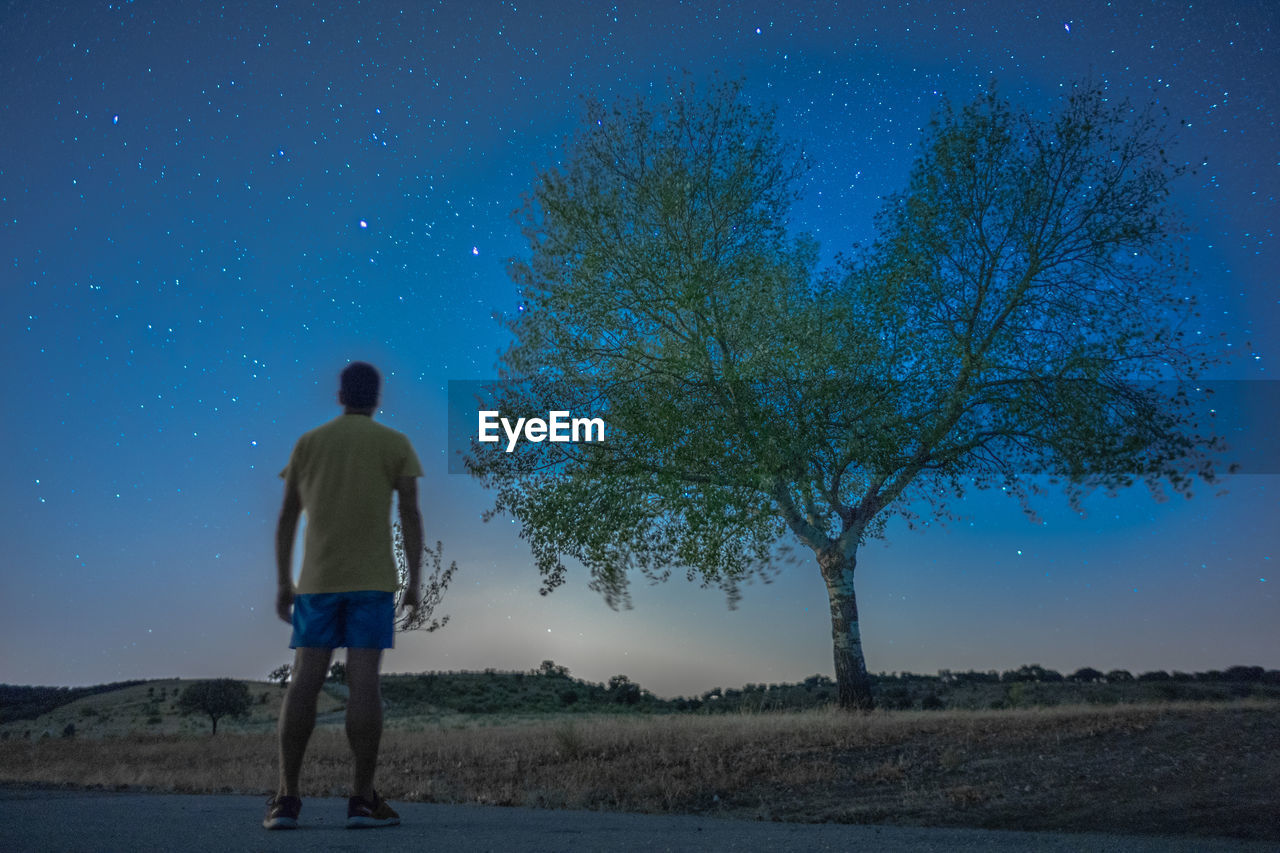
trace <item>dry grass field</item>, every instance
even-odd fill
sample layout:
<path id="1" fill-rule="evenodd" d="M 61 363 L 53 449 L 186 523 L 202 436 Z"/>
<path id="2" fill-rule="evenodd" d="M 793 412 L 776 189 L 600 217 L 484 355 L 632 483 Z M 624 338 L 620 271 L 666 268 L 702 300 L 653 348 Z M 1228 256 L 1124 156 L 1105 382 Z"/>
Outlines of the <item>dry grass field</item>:
<path id="1" fill-rule="evenodd" d="M 1280 841 L 1280 703 L 1249 700 L 1238 702 L 977 711 L 842 713 L 832 711 L 714 715 L 554 715 L 522 720 L 458 717 L 452 721 L 400 719 L 385 734 L 378 786 L 389 799 L 717 815 L 760 819 L 1229 836 Z M 208 721 L 190 717 L 184 733 L 130 734 L 0 740 L 0 782 L 199 792 L 268 792 L 275 779 L 274 738 L 269 729 L 278 706 L 280 689 L 267 684 L 268 698 L 248 720 L 220 723 L 218 736 L 208 737 Z M 349 753 L 332 709 L 313 739 L 302 781 L 309 795 L 346 795 Z"/>

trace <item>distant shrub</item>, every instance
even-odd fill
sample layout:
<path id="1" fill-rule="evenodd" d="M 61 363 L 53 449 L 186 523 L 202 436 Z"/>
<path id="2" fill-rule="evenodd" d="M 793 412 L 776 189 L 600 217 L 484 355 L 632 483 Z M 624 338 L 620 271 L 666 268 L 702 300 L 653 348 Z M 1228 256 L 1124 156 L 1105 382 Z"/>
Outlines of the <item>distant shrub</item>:
<path id="1" fill-rule="evenodd" d="M 567 667 L 557 665 L 551 660 L 544 660 L 534 674 L 547 677 L 560 678 L 569 678 L 570 673 Z"/>
<path id="2" fill-rule="evenodd" d="M 281 689 L 287 688 L 292 672 L 292 666 L 286 663 L 271 671 L 268 675 L 268 680 L 278 683 Z M 162 690 L 161 698 L 164 698 Z"/>
<path id="3" fill-rule="evenodd" d="M 879 704 L 886 709 L 893 710 L 906 710 L 913 707 L 912 697 L 909 688 L 902 686 L 896 686 L 883 691 L 879 698 Z"/>
<path id="4" fill-rule="evenodd" d="M 1037 664 L 1021 666 L 1018 670 L 1007 671 L 1001 674 L 1000 681 L 1008 683 L 1043 682 L 1060 682 L 1064 679 L 1061 674 L 1053 670 L 1048 670 Z"/>
<path id="5" fill-rule="evenodd" d="M 1103 673 L 1095 669 L 1088 667 L 1084 667 L 1069 676 L 1067 680 L 1078 683 L 1097 683 L 1102 681 L 1106 678 Z"/>
<path id="6" fill-rule="evenodd" d="M 1232 666 L 1225 671 L 1224 678 L 1228 681 L 1253 683 L 1262 681 L 1265 673 L 1263 668 L 1258 666 Z"/>
<path id="7" fill-rule="evenodd" d="M 62 731 L 62 738 L 70 738 L 75 736 L 76 730 L 74 723 L 68 723 Z"/>
<path id="8" fill-rule="evenodd" d="M 642 695 L 640 685 L 630 681 L 627 676 L 620 674 L 610 678 L 608 688 L 614 702 L 619 704 L 632 705 L 638 703 Z"/>

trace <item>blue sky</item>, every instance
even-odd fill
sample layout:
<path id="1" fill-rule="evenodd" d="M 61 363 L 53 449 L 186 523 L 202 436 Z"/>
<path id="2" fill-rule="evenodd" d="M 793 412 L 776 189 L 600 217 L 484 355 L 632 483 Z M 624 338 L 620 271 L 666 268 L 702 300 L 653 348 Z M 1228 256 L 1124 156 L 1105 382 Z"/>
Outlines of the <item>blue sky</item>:
<path id="1" fill-rule="evenodd" d="M 680 74 L 740 76 L 752 101 L 777 106 L 780 128 L 814 159 L 790 227 L 814 233 L 829 255 L 869 237 L 881 197 L 902 187 L 923 127 L 943 96 L 963 103 L 995 80 L 1003 93 L 1031 109 L 1051 109 L 1073 81 L 1090 76 L 1121 97 L 1167 109 L 1175 161 L 1193 167 L 1175 189 L 1206 334 L 1222 334 L 1220 378 L 1269 381 L 1280 316 L 1274 276 L 1280 143 L 1274 94 L 1277 13 L 1270 3 L 899 4 L 803 3 L 139 3 L 6 3 L 0 6 L 0 55 L 7 84 L 0 98 L 0 346 L 3 350 L 6 550 L 0 580 L 1 683 L 77 684 L 173 675 L 261 677 L 288 658 L 288 629 L 273 616 L 272 538 L 283 467 L 296 436 L 335 415 L 336 374 L 349 359 L 372 360 L 388 378 L 380 420 L 410 435 L 428 471 L 421 485 L 428 537 L 461 567 L 443 607 L 453 621 L 440 634 L 402 639 L 386 670 L 531 669 L 548 658 L 593 681 L 623 673 L 662 696 L 832 672 L 826 593 L 814 565 L 798 561 L 729 612 L 720 593 L 680 581 L 637 589 L 633 611 L 611 612 L 578 573 L 548 598 L 510 520 L 480 521 L 491 499 L 469 478 L 446 473 L 446 383 L 491 377 L 506 336 L 498 320 L 520 303 L 506 263 L 527 250 L 510 215 L 581 117 L 581 97 L 659 93 Z M 1057 496 L 1042 500 L 1039 526 L 1002 495 L 971 495 L 963 522 L 911 532 L 896 526 L 860 554 L 858 587 L 867 662 L 871 671 L 1008 668 L 1035 662 L 1054 668 L 1205 669 L 1244 663 L 1277 667 L 1276 474 L 1247 474 L 1185 500 L 1157 503 L 1144 491 L 1090 498 L 1083 518 Z"/>

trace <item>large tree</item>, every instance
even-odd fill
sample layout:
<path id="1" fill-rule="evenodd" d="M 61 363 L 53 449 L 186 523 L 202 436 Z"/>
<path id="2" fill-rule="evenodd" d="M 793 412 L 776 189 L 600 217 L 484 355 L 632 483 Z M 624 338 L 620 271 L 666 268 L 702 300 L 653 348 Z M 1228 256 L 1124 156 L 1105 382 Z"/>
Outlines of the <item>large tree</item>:
<path id="1" fill-rule="evenodd" d="M 1026 500 L 1030 475 L 1063 483 L 1074 497 L 1087 488 L 1128 486 L 1138 478 L 1186 492 L 1196 475 L 1212 480 L 1211 440 L 1193 433 L 1187 399 L 1141 379 L 1188 380 L 1205 364 L 1184 335 L 1191 309 L 1169 254 L 1176 226 L 1166 207 L 1171 167 L 1154 117 L 1111 102 L 1098 87 L 1078 86 L 1047 119 L 1016 110 L 993 92 L 958 110 L 942 108 L 925 132 L 905 191 L 888 199 L 877 221 L 878 239 L 820 270 L 815 242 L 786 228 L 805 157 L 776 133 L 774 113 L 751 106 L 737 84 L 721 83 L 700 94 L 688 86 L 665 101 L 588 102 L 584 120 L 557 167 L 542 171 L 520 214 L 530 253 L 511 267 L 525 295 L 489 406 L 518 417 L 564 408 L 606 420 L 604 443 L 520 443 L 513 452 L 473 442 L 467 465 L 495 494 L 494 513 L 510 513 L 530 544 L 547 593 L 564 581 L 566 557 L 580 561 L 611 607 L 626 602 L 630 572 L 664 580 L 675 567 L 736 597 L 740 580 L 769 568 L 780 541 L 792 536 L 812 551 L 829 593 L 839 705 L 848 709 L 873 706 L 853 588 L 858 549 L 893 517 L 944 516 L 966 489 L 999 486 Z"/>

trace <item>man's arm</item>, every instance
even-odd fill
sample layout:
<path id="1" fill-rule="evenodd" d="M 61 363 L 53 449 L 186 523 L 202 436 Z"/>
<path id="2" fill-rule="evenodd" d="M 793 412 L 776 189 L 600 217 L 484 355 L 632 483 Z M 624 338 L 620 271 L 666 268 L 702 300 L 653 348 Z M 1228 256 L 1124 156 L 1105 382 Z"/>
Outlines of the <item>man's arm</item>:
<path id="1" fill-rule="evenodd" d="M 415 477 L 403 476 L 397 479 L 395 487 L 399 497 L 399 514 L 409 577 L 402 605 L 416 610 L 421 603 L 420 576 L 423 536 L 422 522 L 419 509 Z"/>
<path id="2" fill-rule="evenodd" d="M 292 554 L 298 523 L 302 508 L 301 499 L 295 484 L 286 481 L 284 500 L 279 516 L 276 534 L 277 589 L 276 612 L 283 621 L 291 624 L 291 610 L 294 594 L 294 588 L 292 578 Z"/>

